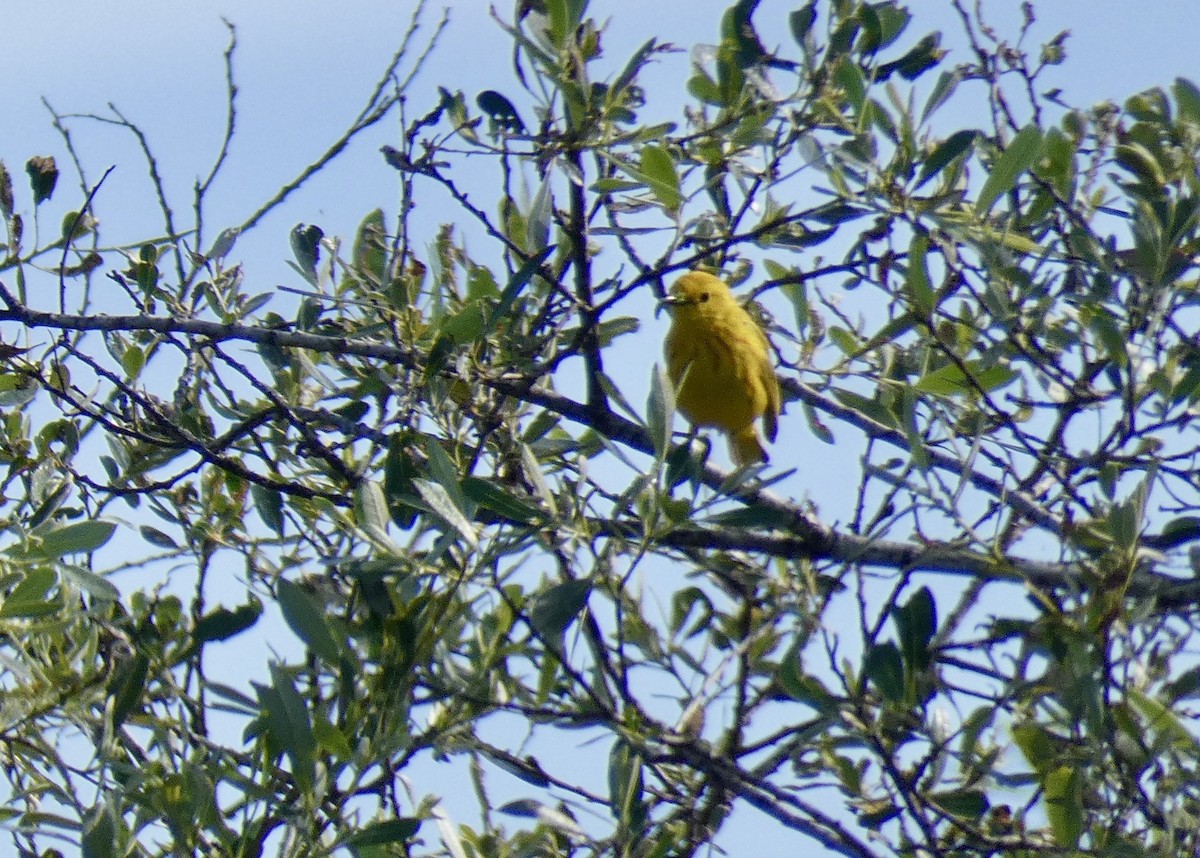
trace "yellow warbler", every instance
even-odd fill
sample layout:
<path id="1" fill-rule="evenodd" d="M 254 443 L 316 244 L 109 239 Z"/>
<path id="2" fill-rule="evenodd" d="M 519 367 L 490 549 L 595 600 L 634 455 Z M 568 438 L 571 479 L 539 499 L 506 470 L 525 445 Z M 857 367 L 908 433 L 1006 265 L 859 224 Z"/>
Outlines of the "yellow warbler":
<path id="1" fill-rule="evenodd" d="M 664 343 L 668 375 L 675 386 L 677 408 L 693 425 L 715 427 L 727 435 L 732 458 L 739 466 L 768 460 L 754 422 L 761 417 L 767 438 L 773 442 L 777 433 L 777 420 L 781 407 L 781 393 L 772 363 L 769 342 L 758 324 L 737 301 L 727 285 L 715 276 L 701 271 L 691 271 L 677 279 L 665 301 L 673 321 Z"/>

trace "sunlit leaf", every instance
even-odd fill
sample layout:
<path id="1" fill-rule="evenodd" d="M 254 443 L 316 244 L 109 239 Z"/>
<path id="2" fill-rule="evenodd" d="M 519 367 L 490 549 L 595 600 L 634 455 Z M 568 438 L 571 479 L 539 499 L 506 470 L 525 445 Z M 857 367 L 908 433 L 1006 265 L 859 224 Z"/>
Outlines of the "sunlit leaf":
<path id="1" fill-rule="evenodd" d="M 681 205 L 680 184 L 675 162 L 667 151 L 660 146 L 648 145 L 641 149 L 640 173 L 639 177 L 645 181 L 657 199 L 668 212 L 676 212 Z"/>
<path id="2" fill-rule="evenodd" d="M 987 213 L 998 198 L 1012 189 L 1021 175 L 1033 166 L 1040 153 L 1042 145 L 1042 130 L 1036 126 L 1032 125 L 1026 127 L 1015 136 L 994 163 L 975 204 L 976 213 Z"/>
<path id="3" fill-rule="evenodd" d="M 40 543 L 29 553 L 49 559 L 55 559 L 71 554 L 93 552 L 108 543 L 116 529 L 116 524 L 112 522 L 93 520 L 62 525 L 39 535 Z"/>
<path id="4" fill-rule="evenodd" d="M 1080 775 L 1078 766 L 1061 766 L 1048 773 L 1044 782 L 1044 803 L 1051 830 L 1058 845 L 1067 848 L 1074 848 L 1078 843 L 1084 831 L 1084 816 Z"/>

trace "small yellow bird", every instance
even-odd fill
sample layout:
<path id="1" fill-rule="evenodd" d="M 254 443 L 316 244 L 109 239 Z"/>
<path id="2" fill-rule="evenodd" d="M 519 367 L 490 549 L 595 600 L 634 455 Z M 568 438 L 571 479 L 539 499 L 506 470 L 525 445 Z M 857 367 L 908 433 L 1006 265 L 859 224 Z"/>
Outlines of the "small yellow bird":
<path id="1" fill-rule="evenodd" d="M 739 466 L 769 461 L 754 422 L 761 416 L 767 439 L 775 441 L 781 404 L 780 388 L 772 363 L 769 341 L 761 328 L 735 298 L 728 286 L 714 275 L 701 271 L 692 271 L 680 276 L 664 301 L 673 320 L 664 344 L 668 375 L 676 388 L 676 407 L 694 426 L 713 426 L 727 435 L 733 460 Z"/>

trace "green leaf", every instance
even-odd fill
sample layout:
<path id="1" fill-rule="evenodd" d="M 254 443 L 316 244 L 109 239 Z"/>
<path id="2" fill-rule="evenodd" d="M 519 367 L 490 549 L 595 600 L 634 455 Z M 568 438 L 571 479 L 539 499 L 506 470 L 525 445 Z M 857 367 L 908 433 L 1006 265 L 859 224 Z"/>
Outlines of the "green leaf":
<path id="1" fill-rule="evenodd" d="M 664 208 L 671 213 L 677 212 L 682 203 L 680 184 L 675 162 L 665 148 L 655 145 L 647 145 L 642 148 L 638 178 L 644 181 Z"/>
<path id="2" fill-rule="evenodd" d="M 58 579 L 53 568 L 45 566 L 31 568 L 4 599 L 0 609 L 0 618 L 32 617 L 43 616 L 56 611 L 61 605 L 58 599 L 51 600 L 48 596 L 49 592 L 57 583 Z"/>
<path id="3" fill-rule="evenodd" d="M 355 521 L 361 529 L 379 539 L 387 539 L 387 526 L 391 516 L 382 489 L 376 482 L 369 480 L 362 480 L 354 494 Z"/>
<path id="4" fill-rule="evenodd" d="M 594 330 L 597 341 L 601 348 L 606 348 L 617 338 L 623 335 L 636 332 L 640 327 L 640 320 L 635 317 L 625 316 L 607 318 L 596 326 Z"/>
<path id="5" fill-rule="evenodd" d="M 519 799 L 514 801 L 506 803 L 498 808 L 499 812 L 514 816 L 520 817 L 537 819 L 545 805 L 534 799 Z"/>
<path id="6" fill-rule="evenodd" d="M 757 530 L 786 529 L 795 523 L 795 516 L 787 510 L 757 505 L 751 505 L 721 510 L 705 518 L 706 523 L 724 527 Z"/>
<path id="7" fill-rule="evenodd" d="M 1108 515 L 1109 529 L 1115 546 L 1125 549 L 1131 549 L 1137 544 L 1141 531 L 1142 520 L 1140 507 L 1134 498 L 1129 498 L 1113 505 Z"/>
<path id="8" fill-rule="evenodd" d="M 115 858 L 118 854 L 122 855 L 126 854 L 124 849 L 119 854 L 116 848 L 116 826 L 107 803 L 98 803 L 84 820 L 80 841 L 82 858 Z"/>
<path id="9" fill-rule="evenodd" d="M 916 381 L 912 387 L 919 392 L 942 396 L 974 396 L 1001 388 L 1017 377 L 1017 373 L 1008 367 L 996 366 L 985 368 L 981 367 L 978 361 L 968 361 L 963 365 L 949 364 L 931 371 Z"/>
<path id="10" fill-rule="evenodd" d="M 962 819 L 973 820 L 979 820 L 990 807 L 986 794 L 982 790 L 969 788 L 932 793 L 929 797 L 932 802 L 949 814 Z"/>
<path id="11" fill-rule="evenodd" d="M 144 653 L 136 653 L 118 662 L 107 684 L 106 693 L 111 700 L 109 711 L 111 719 L 108 728 L 114 730 L 122 725 L 130 713 L 140 706 L 149 671 L 149 659 Z"/>
<path id="12" fill-rule="evenodd" d="M 1193 759 L 1197 757 L 1200 750 L 1200 744 L 1180 716 L 1162 701 L 1132 687 L 1127 690 L 1126 694 L 1131 704 L 1145 720 L 1145 728 L 1165 740 L 1161 745 L 1168 746 Z"/>
<path id="13" fill-rule="evenodd" d="M 394 433 L 389 437 L 388 449 L 385 461 L 383 487 L 386 502 L 392 521 L 402 529 L 408 529 L 415 523 L 419 510 L 404 500 L 413 496 L 415 492 L 412 481 L 419 471 L 410 453 L 414 440 L 413 434 L 406 431 Z"/>
<path id="14" fill-rule="evenodd" d="M 1114 366 L 1125 367 L 1129 361 L 1128 342 L 1122 328 L 1118 327 L 1111 313 L 1107 311 L 1102 311 L 1093 314 L 1087 321 L 1088 328 L 1095 333 L 1100 345 L 1104 347 L 1105 355 Z"/>
<path id="15" fill-rule="evenodd" d="M 635 51 L 620 74 L 615 78 L 609 89 L 609 98 L 614 99 L 619 99 L 623 92 L 633 81 L 649 59 L 659 48 L 655 38 L 651 38 Z"/>
<path id="16" fill-rule="evenodd" d="M 345 635 L 336 633 L 332 623 L 315 599 L 301 586 L 286 579 L 279 579 L 276 588 L 277 601 L 284 619 L 293 632 L 304 642 L 307 647 L 330 664 L 337 665 L 342 661 L 346 651 Z"/>
<path id="17" fill-rule="evenodd" d="M 392 820 L 369 824 L 346 840 L 346 846 L 353 848 L 360 848 L 409 841 L 414 837 L 423 820 L 415 818 L 399 818 Z"/>
<path id="18" fill-rule="evenodd" d="M 916 313 L 920 318 L 930 319 L 934 308 L 934 296 L 928 271 L 926 258 L 929 248 L 929 237 L 923 233 L 916 233 L 910 245 L 905 283 L 906 289 Z"/>
<path id="19" fill-rule="evenodd" d="M 882 798 L 874 801 L 864 802 L 859 809 L 857 820 L 859 824 L 873 830 L 877 830 L 893 819 L 900 816 L 902 810 L 886 798 Z"/>
<path id="20" fill-rule="evenodd" d="M 1181 516 L 1173 519 L 1163 526 L 1159 534 L 1156 544 L 1164 544 L 1170 546 L 1175 546 L 1200 539 L 1200 517 L 1192 516 Z"/>
<path id="21" fill-rule="evenodd" d="M 1025 722 L 1012 729 L 1013 740 L 1034 770 L 1044 774 L 1059 757 L 1065 744 L 1061 737 L 1056 736 L 1040 725 L 1032 722 Z"/>
<path id="22" fill-rule="evenodd" d="M 229 639 L 253 626 L 263 613 L 262 603 L 255 597 L 232 611 L 224 607 L 220 607 L 203 616 L 194 626 L 192 632 L 193 641 L 198 644 Z"/>
<path id="23" fill-rule="evenodd" d="M 670 627 L 673 634 L 682 635 L 686 638 L 690 638 L 710 628 L 715 614 L 711 598 L 699 587 L 686 587 L 673 594 Z M 685 630 L 685 623 L 689 624 Z M 694 613 L 696 618 L 692 619 Z"/>
<path id="24" fill-rule="evenodd" d="M 1200 88 L 1190 81 L 1184 78 L 1176 78 L 1171 88 L 1179 109 L 1180 118 L 1200 127 Z"/>
<path id="25" fill-rule="evenodd" d="M 900 428 L 896 415 L 879 402 L 854 392 L 842 389 L 835 389 L 833 393 L 836 399 L 845 406 L 861 414 L 870 420 L 883 426 L 894 429 Z"/>
<path id="26" fill-rule="evenodd" d="M 940 47 L 941 34 L 937 32 L 926 34 L 913 48 L 898 59 L 881 65 L 876 69 L 875 76 L 876 81 L 884 81 L 897 71 L 904 79 L 912 81 L 937 64 L 945 56 L 946 51 Z"/>
<path id="27" fill-rule="evenodd" d="M 663 461 L 670 447 L 675 409 L 675 392 L 674 387 L 664 368 L 656 362 L 652 371 L 650 390 L 647 403 L 647 422 L 656 457 L 659 461 Z"/>
<path id="28" fill-rule="evenodd" d="M 867 81 L 859 65 L 847 55 L 838 63 L 833 75 L 833 81 L 842 91 L 852 109 L 855 116 L 861 114 L 866 101 Z"/>
<path id="29" fill-rule="evenodd" d="M 1037 161 L 1042 147 L 1042 130 L 1036 126 L 1030 125 L 1018 133 L 996 160 L 975 204 L 975 209 L 978 214 L 984 214 L 989 211 L 996 200 L 1015 186 L 1017 179 Z"/>
<path id="30" fill-rule="evenodd" d="M 587 0 L 546 0 L 546 7 L 550 25 L 548 34 L 553 44 L 560 49 L 564 48 L 575 39 L 576 32 L 582 21 L 587 4 Z"/>
<path id="31" fill-rule="evenodd" d="M 905 700 L 905 682 L 902 658 L 898 647 L 893 643 L 875 644 L 867 651 L 864 667 L 864 674 L 874 685 L 886 701 L 899 703 Z"/>
<path id="32" fill-rule="evenodd" d="M 903 605 L 893 611 L 892 617 L 897 627 L 900 646 L 904 661 L 910 672 L 914 673 L 926 670 L 931 661 L 928 646 L 936 633 L 937 619 L 936 605 L 929 587 L 922 587 Z"/>
<path id="33" fill-rule="evenodd" d="M 792 35 L 796 42 L 802 47 L 806 46 L 809 35 L 816 20 L 817 15 L 815 2 L 810 2 L 805 6 L 789 14 L 789 24 Z"/>
<path id="34" fill-rule="evenodd" d="M 49 199 L 52 195 L 56 185 L 59 173 L 55 160 L 52 156 L 34 156 L 29 159 L 26 165 L 26 171 L 29 176 L 35 206 Z"/>
<path id="35" fill-rule="evenodd" d="M 912 15 L 909 11 L 892 0 L 870 4 L 870 10 L 876 19 L 874 26 L 877 31 L 875 37 L 878 41 L 875 51 L 892 45 L 907 28 L 912 19 Z"/>
<path id="36" fill-rule="evenodd" d="M 469 476 L 463 479 L 461 487 L 465 497 L 482 507 L 510 521 L 526 524 L 533 524 L 543 521 L 545 517 L 538 507 L 506 490 L 495 481 Z"/>
<path id="37" fill-rule="evenodd" d="M 990 747 L 986 746 L 981 747 L 980 738 L 984 730 L 992 724 L 995 714 L 991 707 L 980 705 L 964 718 L 961 730 L 960 755 L 961 764 L 965 770 L 972 771 L 979 762 L 981 757 L 989 752 Z"/>
<path id="38" fill-rule="evenodd" d="M 1167 184 L 1166 172 L 1155 153 L 1140 143 L 1132 141 L 1116 145 L 1114 149 L 1114 158 L 1117 163 L 1141 182 L 1157 190 Z"/>
<path id="39" fill-rule="evenodd" d="M 643 183 L 626 179 L 616 178 L 600 178 L 591 184 L 590 190 L 598 194 L 608 194 L 636 189 L 642 187 Z M 594 235 L 598 229 L 612 229 L 598 227 L 592 230 Z M 623 229 L 619 234 L 625 233 Z M 635 230 L 633 234 L 639 233 Z"/>
<path id="40" fill-rule="evenodd" d="M 387 240 L 382 209 L 376 209 L 369 213 L 359 225 L 353 248 L 353 261 L 355 273 L 369 281 L 373 286 L 380 287 L 386 282 L 387 268 Z"/>
<path id="41" fill-rule="evenodd" d="M 1059 846 L 1070 849 L 1077 847 L 1084 830 L 1084 819 L 1080 773 L 1076 765 L 1058 767 L 1047 775 L 1043 783 L 1046 812 L 1050 827 L 1056 842 Z"/>
<path id="42" fill-rule="evenodd" d="M 58 573 L 63 583 L 77 588 L 95 599 L 114 602 L 121 598 L 121 593 L 112 583 L 105 578 L 81 566 L 73 565 L 59 565 Z"/>
<path id="43" fill-rule="evenodd" d="M 946 166 L 969 151 L 980 134 L 977 130 L 963 130 L 957 132 L 937 145 L 934 149 L 925 159 L 918 174 L 914 189 L 920 188 L 923 184 L 943 170 Z"/>
<path id="44" fill-rule="evenodd" d="M 283 501 L 282 493 L 272 488 L 253 482 L 250 487 L 250 493 L 260 517 L 267 526 L 277 534 L 282 535 L 284 530 Z"/>
<path id="45" fill-rule="evenodd" d="M 489 116 L 495 129 L 514 133 L 522 133 L 526 130 L 524 124 L 511 101 L 500 93 L 493 90 L 485 90 L 476 97 L 477 104 L 482 111 Z"/>
<path id="46" fill-rule="evenodd" d="M 834 345 L 842 351 L 845 355 L 853 357 L 858 355 L 860 351 L 860 342 L 856 334 L 838 325 L 834 325 L 829 328 L 827 332 Z"/>
<path id="47" fill-rule="evenodd" d="M 146 352 L 136 346 L 130 345 L 124 349 L 120 359 L 122 368 L 130 380 L 136 380 L 140 374 L 145 365 L 146 357 Z"/>
<path id="48" fill-rule="evenodd" d="M 330 723 L 325 717 L 319 715 L 313 719 L 313 731 L 319 747 L 341 761 L 348 761 L 352 758 L 354 751 L 344 731 Z"/>
<path id="49" fill-rule="evenodd" d="M 696 69 L 687 84 L 687 91 L 698 100 L 716 107 L 722 107 L 726 106 L 725 96 L 717 82 L 701 69 Z"/>
<path id="50" fill-rule="evenodd" d="M 7 220 L 13 216 L 15 204 L 11 174 L 2 161 L 0 161 L 0 218 Z"/>
<path id="51" fill-rule="evenodd" d="M 524 765 L 507 758 L 498 756 L 490 756 L 489 761 L 498 768 L 529 784 L 539 788 L 548 788 L 552 782 L 538 770 L 533 768 L 537 761 L 527 757 Z"/>
<path id="52" fill-rule="evenodd" d="M 776 678 L 781 688 L 791 699 L 811 707 L 821 714 L 831 715 L 836 713 L 838 706 L 837 700 L 825 687 L 819 679 L 804 672 L 802 655 L 803 645 L 798 640 L 783 658 L 776 674 Z"/>
<path id="53" fill-rule="evenodd" d="M 51 559 L 57 559 L 69 554 L 93 552 L 108 543 L 116 528 L 116 523 L 94 520 L 64 525 L 41 535 L 41 543 L 36 549 L 29 551 L 27 555 Z"/>
<path id="54" fill-rule="evenodd" d="M 836 200 L 811 209 L 805 215 L 805 220 L 812 220 L 829 225 L 834 226 L 864 217 L 871 212 L 868 208 L 853 205 L 841 200 Z M 822 235 L 833 234 L 823 231 L 813 231 Z"/>
<path id="55" fill-rule="evenodd" d="M 648 815 L 644 796 L 643 763 L 641 755 L 623 741 L 618 740 L 614 745 L 609 758 L 608 774 L 610 806 L 614 817 L 618 822 L 622 831 L 629 835 L 637 836 L 644 830 Z"/>
<path id="56" fill-rule="evenodd" d="M 456 504 L 455 500 L 442 484 L 424 479 L 414 479 L 413 484 L 422 500 L 430 512 L 453 530 L 458 532 L 471 548 L 478 544 L 478 536 L 473 525 L 461 507 Z"/>
<path id="57" fill-rule="evenodd" d="M 453 343 L 457 345 L 466 345 L 478 342 L 482 337 L 487 325 L 485 303 L 482 299 L 468 300 L 460 309 L 442 319 L 438 330 L 443 334 Z"/>
<path id="58" fill-rule="evenodd" d="M 585 605 L 592 586 L 587 579 L 574 579 L 553 586 L 538 594 L 533 600 L 530 612 L 530 621 L 536 631 L 546 640 L 555 640 L 579 614 Z"/>
<path id="59" fill-rule="evenodd" d="M 497 323 L 502 320 L 507 319 L 517 298 L 532 279 L 538 272 L 541 266 L 555 249 L 556 245 L 550 245 L 542 248 L 540 252 L 533 255 L 514 273 L 494 304 L 491 308 L 487 321 L 487 332 L 493 331 Z"/>
<path id="60" fill-rule="evenodd" d="M 525 250 L 535 256 L 542 254 L 548 246 L 551 226 L 553 221 L 554 210 L 552 186 L 553 172 L 548 172 L 531 201 L 525 228 Z"/>
<path id="61" fill-rule="evenodd" d="M 311 282 L 315 282 L 315 271 L 320 258 L 320 242 L 324 235 L 323 231 L 318 226 L 300 223 L 293 228 L 289 237 L 292 250 L 299 269 L 308 277 Z M 377 210 L 381 219 L 383 213 Z"/>
<path id="62" fill-rule="evenodd" d="M 832 444 L 836 443 L 835 436 L 828 426 L 825 424 L 815 408 L 809 402 L 802 402 L 801 405 L 805 416 L 806 422 L 810 430 L 816 438 L 826 444 Z"/>
<path id="63" fill-rule="evenodd" d="M 455 507 L 463 511 L 466 505 L 460 489 L 458 468 L 438 439 L 432 436 L 424 436 L 424 448 L 428 461 L 426 467 L 427 475 L 443 487 Z"/>
<path id="64" fill-rule="evenodd" d="M 302 791 L 307 792 L 311 790 L 315 779 L 315 753 L 316 743 L 306 703 L 295 687 L 293 679 L 289 672 L 278 664 L 271 664 L 270 669 L 273 683 L 269 686 L 257 685 L 261 707 L 264 712 L 269 733 L 277 746 L 291 761 L 292 773 Z"/>
<path id="65" fill-rule="evenodd" d="M 921 124 L 925 123 L 933 113 L 945 103 L 953 93 L 962 79 L 962 73 L 957 70 L 942 72 L 927 99 L 921 115 Z"/>

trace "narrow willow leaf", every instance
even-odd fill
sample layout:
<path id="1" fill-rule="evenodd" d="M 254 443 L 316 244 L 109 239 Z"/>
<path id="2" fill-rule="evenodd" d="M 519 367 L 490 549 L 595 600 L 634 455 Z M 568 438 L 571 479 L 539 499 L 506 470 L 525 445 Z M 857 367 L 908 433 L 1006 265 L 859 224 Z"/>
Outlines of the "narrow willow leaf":
<path id="1" fill-rule="evenodd" d="M 962 79 L 962 73 L 957 70 L 942 72 L 933 88 L 922 111 L 921 124 L 925 123 L 933 113 L 945 103 L 953 93 Z"/>
<path id="2" fill-rule="evenodd" d="M 358 849 L 408 841 L 414 837 L 421 823 L 421 819 L 413 818 L 400 818 L 367 825 L 346 840 L 346 845 L 354 849 Z"/>
<path id="3" fill-rule="evenodd" d="M 426 479 L 414 479 L 413 484 L 421 498 L 435 515 L 459 534 L 472 548 L 478 544 L 478 536 L 473 525 L 462 509 L 456 505 L 453 498 L 441 484 Z"/>
<path id="4" fill-rule="evenodd" d="M 1059 846 L 1070 849 L 1077 845 L 1084 831 L 1084 817 L 1080 776 L 1080 769 L 1074 765 L 1064 765 L 1049 773 L 1044 780 L 1044 799 L 1047 817 L 1056 842 Z"/>
<path id="5" fill-rule="evenodd" d="M 283 496 L 279 491 L 254 482 L 250 488 L 252 498 L 260 517 L 267 526 L 277 534 L 282 535 L 284 527 L 283 506 Z"/>
<path id="6" fill-rule="evenodd" d="M 939 173 L 949 164 L 969 151 L 980 134 L 977 130 L 964 130 L 955 133 L 935 147 L 933 151 L 926 157 L 920 168 L 914 189 L 919 188 L 929 180 Z"/>
<path id="7" fill-rule="evenodd" d="M 1194 125 L 1200 126 L 1200 89 L 1192 82 L 1184 78 L 1177 78 L 1171 88 L 1179 109 L 1180 117 L 1190 122 Z"/>
<path id="8" fill-rule="evenodd" d="M 89 553 L 105 545 L 111 539 L 116 527 L 116 523 L 101 521 L 85 521 L 62 526 L 41 535 L 42 541 L 36 550 L 28 553 L 36 556 L 54 559 L 73 553 Z"/>
<path id="9" fill-rule="evenodd" d="M 341 662 L 345 647 L 344 635 L 335 634 L 331 621 L 310 594 L 301 586 L 286 579 L 279 579 L 276 590 L 281 613 L 290 628 L 312 651 L 329 663 L 335 665 Z"/>
<path id="10" fill-rule="evenodd" d="M 917 233 L 910 244 L 906 281 L 907 292 L 919 317 L 928 319 L 934 310 L 934 296 L 928 271 L 926 258 L 929 250 L 929 239 L 924 233 Z"/>
<path id="11" fill-rule="evenodd" d="M 540 521 L 543 517 L 538 507 L 508 491 L 495 481 L 474 477 L 466 477 L 462 482 L 462 490 L 465 497 L 482 507 L 510 521 L 525 524 L 530 524 Z"/>
<path id="12" fill-rule="evenodd" d="M 660 461 L 664 459 L 670 447 L 674 416 L 676 407 L 674 386 L 664 367 L 656 363 L 653 368 L 647 406 L 647 421 L 656 457 Z"/>
<path id="13" fill-rule="evenodd" d="M 975 211 L 980 214 L 986 213 L 1000 196 L 1013 188 L 1019 177 L 1035 163 L 1041 151 L 1043 137 L 1041 129 L 1031 125 L 1019 132 L 996 160 L 975 204 Z"/>
<path id="14" fill-rule="evenodd" d="M 864 665 L 864 674 L 875 686 L 884 699 L 890 702 L 902 702 L 905 696 L 905 683 L 902 659 L 899 649 L 894 643 L 889 642 L 873 646 L 868 650 Z"/>
<path id="15" fill-rule="evenodd" d="M 668 212 L 676 212 L 682 204 L 679 179 L 675 162 L 666 149 L 660 146 L 649 145 L 642 148 L 639 178 L 644 180 L 656 198 Z"/>
<path id="16" fill-rule="evenodd" d="M 585 579 L 574 579 L 550 587 L 535 597 L 530 612 L 530 621 L 539 634 L 548 639 L 556 639 L 579 614 L 584 606 L 591 589 L 591 583 Z"/>

